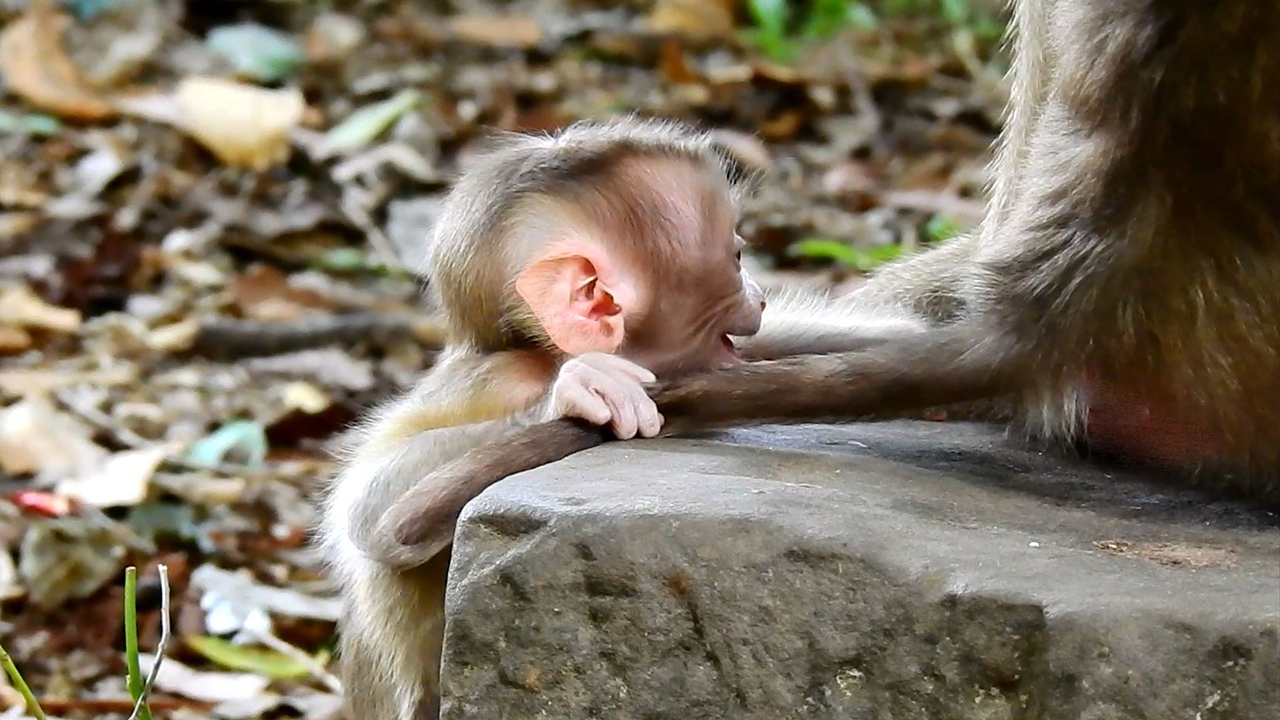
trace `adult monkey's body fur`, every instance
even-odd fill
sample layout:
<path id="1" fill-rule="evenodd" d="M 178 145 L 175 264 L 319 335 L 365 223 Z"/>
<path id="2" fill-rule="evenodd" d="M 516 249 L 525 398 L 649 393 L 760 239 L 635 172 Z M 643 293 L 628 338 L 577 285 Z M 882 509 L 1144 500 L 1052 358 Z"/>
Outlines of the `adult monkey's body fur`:
<path id="1" fill-rule="evenodd" d="M 1121 456 L 1198 474 L 1227 489 L 1275 504 L 1280 447 L 1280 4 L 1272 0 L 1047 0 L 1016 2 L 1012 99 L 997 158 L 989 211 L 978 233 L 887 267 L 848 297 L 831 300 L 809 318 L 839 318 L 848 329 L 840 338 L 823 333 L 806 351 L 833 353 L 753 363 L 656 384 L 651 392 L 666 420 L 664 434 L 744 422 L 890 418 L 932 407 L 976 401 L 1007 401 L 1018 424 L 1034 435 L 1069 441 L 1083 439 Z M 432 537 L 468 496 L 492 481 L 602 442 L 602 433 L 570 421 L 556 421 L 476 451 L 428 476 L 383 522 L 404 543 Z M 768 358 L 805 348 L 806 312 L 770 316 L 782 303 L 772 302 L 760 334 L 742 347 L 745 354 Z M 870 337 L 849 320 L 905 311 L 923 321 L 904 332 Z"/>

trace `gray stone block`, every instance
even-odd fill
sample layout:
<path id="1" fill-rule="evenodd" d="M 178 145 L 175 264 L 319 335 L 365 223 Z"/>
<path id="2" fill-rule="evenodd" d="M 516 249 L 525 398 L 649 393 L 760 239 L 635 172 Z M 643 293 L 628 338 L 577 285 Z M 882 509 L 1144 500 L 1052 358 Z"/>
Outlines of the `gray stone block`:
<path id="1" fill-rule="evenodd" d="M 1280 716 L 1280 531 L 1273 513 L 1162 486 L 1134 474 L 1044 452 L 980 424 L 903 422 L 844 426 L 802 426 L 735 431 L 694 439 L 614 443 L 499 483 L 466 508 L 455 543 L 446 635 L 443 716 L 446 720 L 791 718 L 919 720 L 1274 720 Z"/>

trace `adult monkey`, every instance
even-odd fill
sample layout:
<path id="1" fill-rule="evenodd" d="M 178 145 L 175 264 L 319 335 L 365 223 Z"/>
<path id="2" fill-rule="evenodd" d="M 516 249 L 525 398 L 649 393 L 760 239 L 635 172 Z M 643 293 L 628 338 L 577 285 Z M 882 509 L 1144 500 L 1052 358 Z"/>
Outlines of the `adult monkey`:
<path id="1" fill-rule="evenodd" d="M 1273 0 L 1024 0 L 1014 4 L 1015 49 L 1011 102 L 995 165 L 995 182 L 987 215 L 978 233 L 888 267 L 849 297 L 829 302 L 820 313 L 775 315 L 742 351 L 760 358 L 800 352 L 831 352 L 754 363 L 654 384 L 649 389 L 666 421 L 663 434 L 745 422 L 894 417 L 932 407 L 981 402 L 1009 403 L 1015 420 L 1033 434 L 1068 441 L 1084 438 L 1105 452 L 1207 479 L 1220 488 L 1277 504 L 1280 457 L 1280 4 Z M 603 434 L 570 421 L 556 421 L 480 449 L 430 475 L 383 522 L 403 542 L 438 541 L 466 500 L 497 479 L 603 442 Z M 876 319 L 906 309 L 921 321 L 888 334 Z"/>

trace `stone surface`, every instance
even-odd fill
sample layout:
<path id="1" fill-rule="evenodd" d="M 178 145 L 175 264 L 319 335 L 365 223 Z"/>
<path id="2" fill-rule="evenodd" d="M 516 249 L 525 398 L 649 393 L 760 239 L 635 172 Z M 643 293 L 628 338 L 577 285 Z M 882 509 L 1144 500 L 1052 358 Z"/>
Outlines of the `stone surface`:
<path id="1" fill-rule="evenodd" d="M 1280 716 L 1280 534 L 1274 514 L 1148 483 L 1135 475 L 1036 450 L 989 427 L 968 424 L 890 423 L 873 425 L 770 428 L 672 440 L 611 444 L 499 483 L 467 507 L 455 544 L 445 656 L 443 717 L 449 720 L 787 718 L 1189 720 L 1273 720 Z"/>

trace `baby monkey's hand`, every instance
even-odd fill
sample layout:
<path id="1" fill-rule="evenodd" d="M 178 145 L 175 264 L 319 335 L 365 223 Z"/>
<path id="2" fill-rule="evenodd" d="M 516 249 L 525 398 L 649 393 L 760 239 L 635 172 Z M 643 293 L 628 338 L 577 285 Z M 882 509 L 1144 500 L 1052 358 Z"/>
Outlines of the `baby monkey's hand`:
<path id="1" fill-rule="evenodd" d="M 653 437 L 659 433 L 664 421 L 654 402 L 645 392 L 643 383 L 653 382 L 656 377 L 649 370 L 619 356 L 602 353 L 587 353 L 570 359 L 562 366 L 552 388 L 548 415 L 550 420 L 564 417 L 579 418 L 597 425 L 609 425 L 617 438 L 626 440 L 636 436 Z"/>

